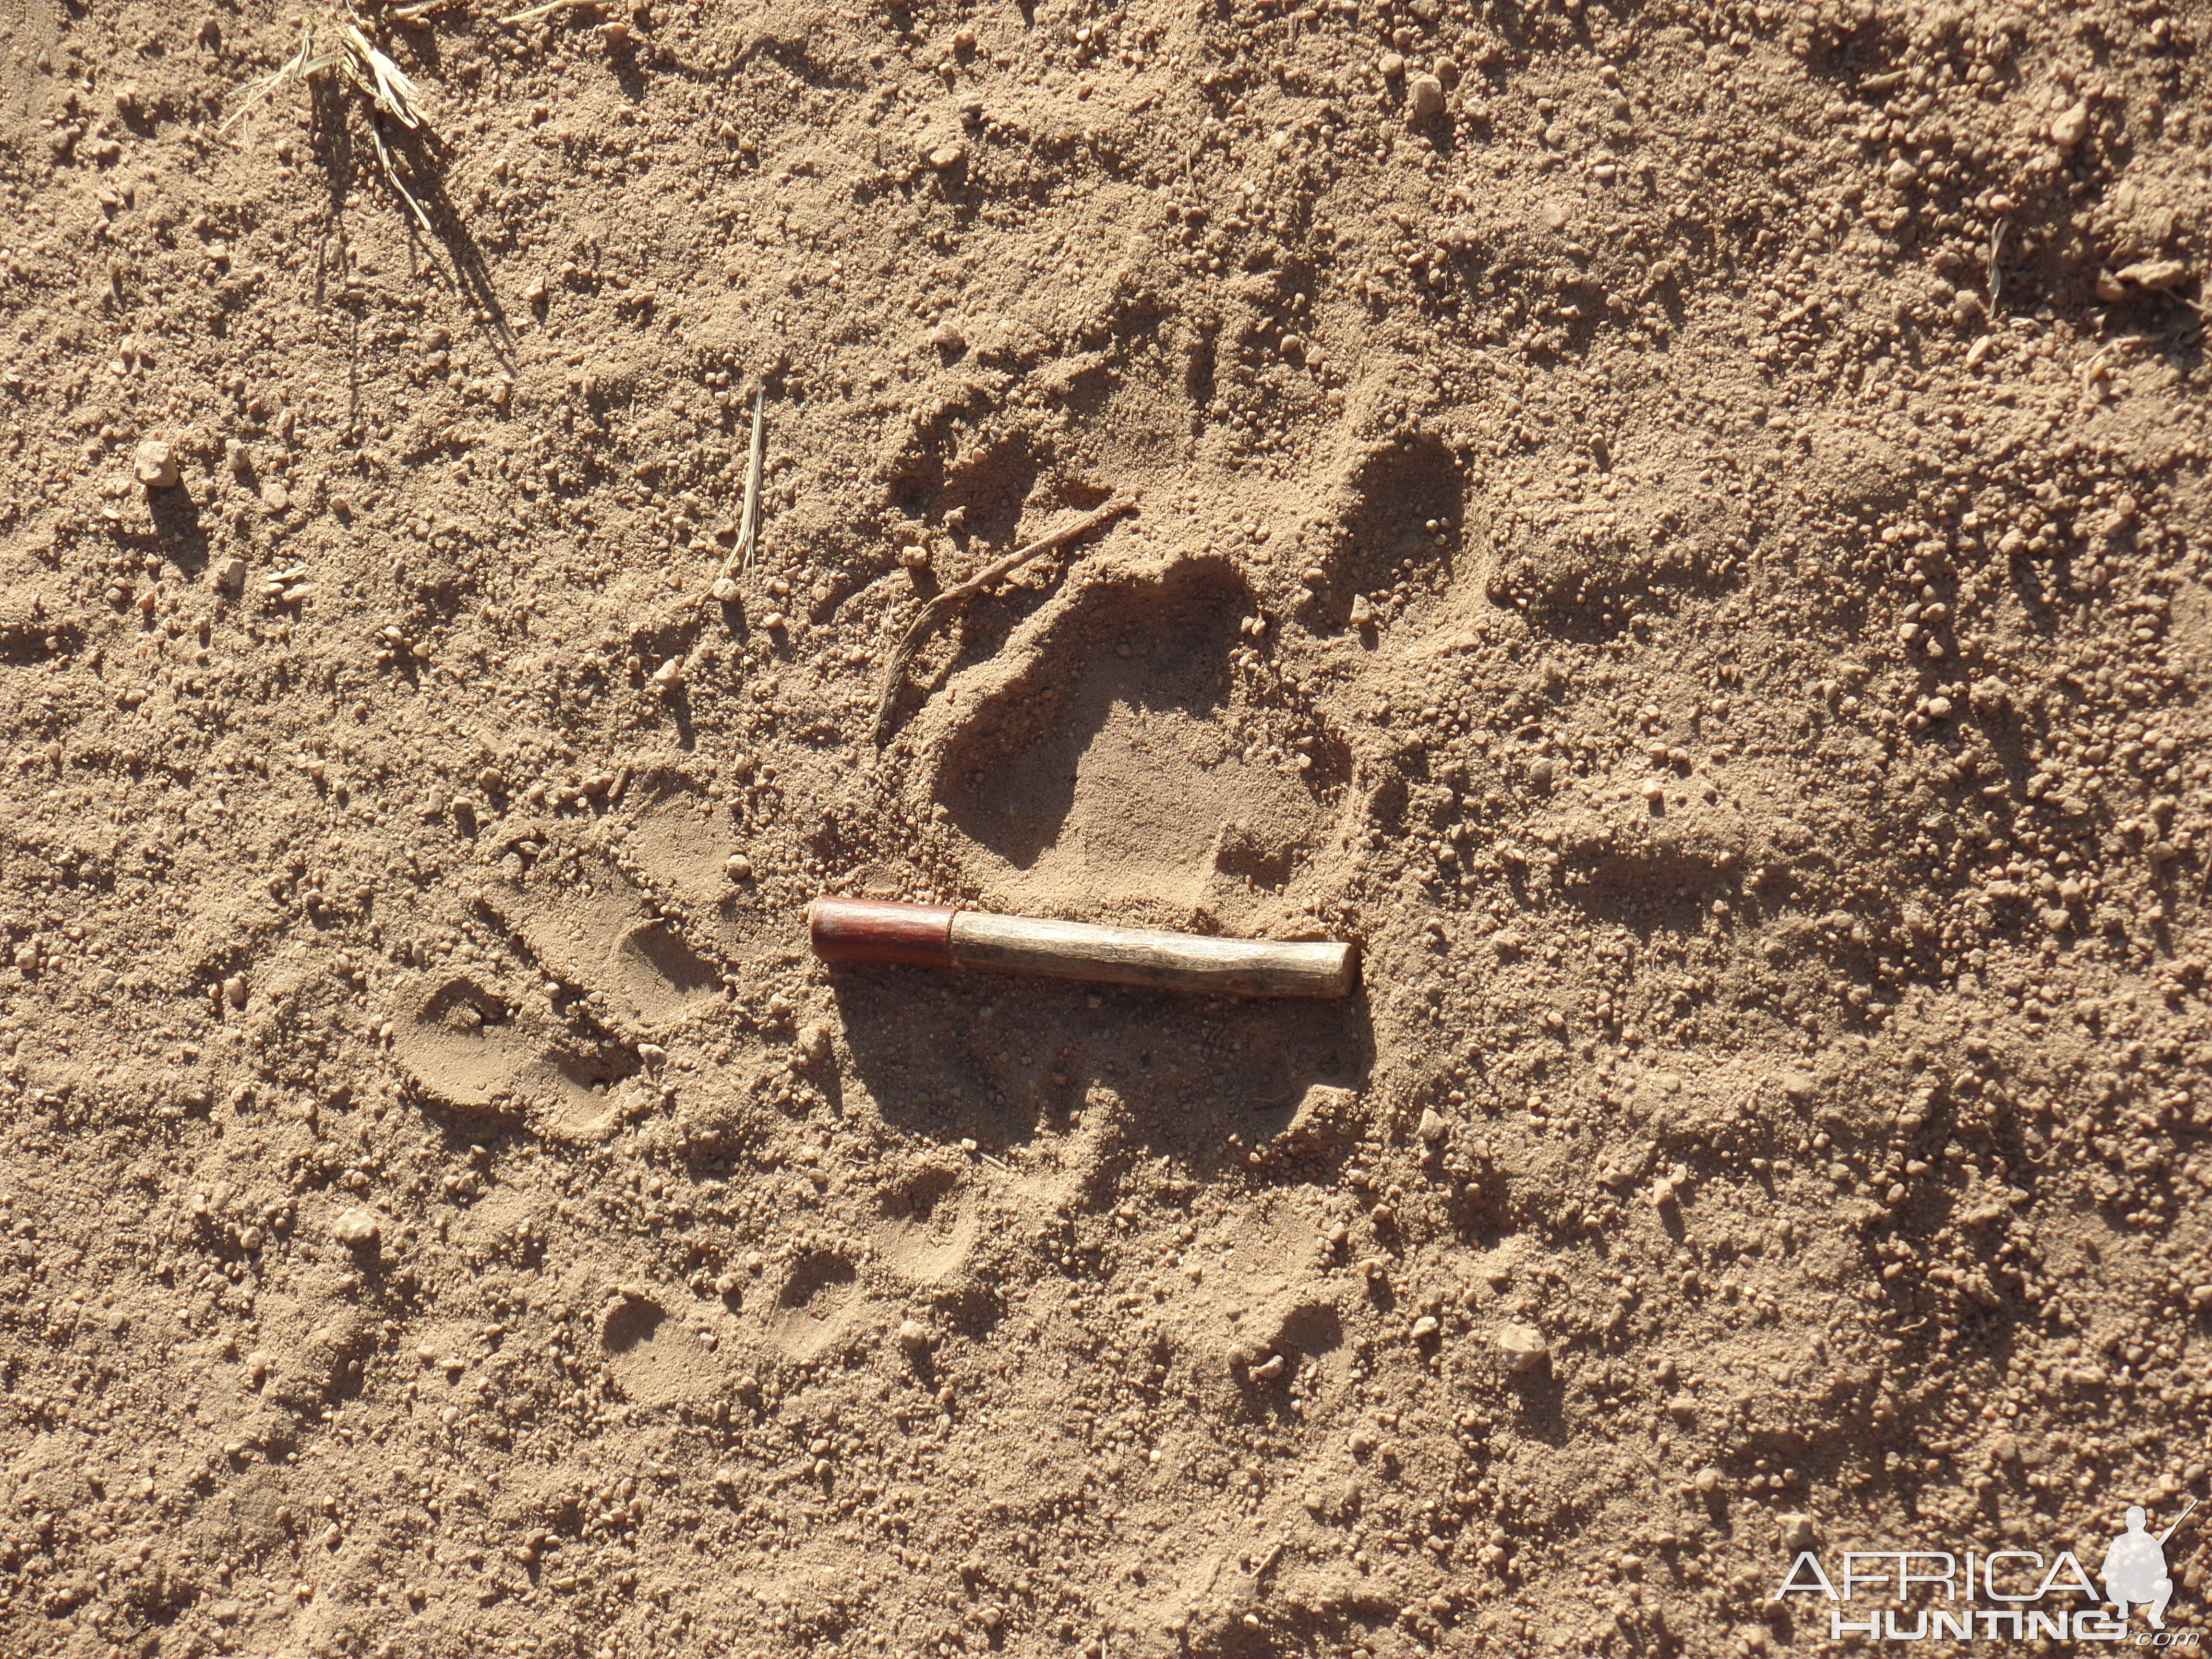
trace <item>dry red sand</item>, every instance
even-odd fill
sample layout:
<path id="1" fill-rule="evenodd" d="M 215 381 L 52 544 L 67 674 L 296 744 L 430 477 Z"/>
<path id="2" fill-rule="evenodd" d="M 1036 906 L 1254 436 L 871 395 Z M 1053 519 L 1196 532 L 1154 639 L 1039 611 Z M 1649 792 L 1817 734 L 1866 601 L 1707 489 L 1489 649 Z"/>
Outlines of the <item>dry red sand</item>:
<path id="1" fill-rule="evenodd" d="M 2129 1502 L 2161 1528 L 2207 1486 L 2207 577 L 2201 271 L 2209 250 L 2202 9 L 2164 5 L 1199 3 L 569 8 L 510 27 L 461 3 L 361 12 L 421 100 L 414 131 L 330 70 L 220 129 L 300 42 L 293 9 L 87 2 L 0 21 L 0 1644 L 11 1655 L 1723 1654 L 1833 1649 L 1825 1600 L 1772 1595 L 1797 1549 L 2073 1550 L 2094 1570 Z M 810 963 L 802 909 L 822 890 L 1238 934 L 1357 939 L 1366 988 L 1350 1004 L 1217 1005 L 1116 989 Z M 920 658 L 869 741 L 887 655 L 927 595 L 1118 490 L 1139 509 L 975 601 Z M 723 605 L 758 387 L 769 425 L 762 550 Z M 2204 1528 L 2171 1540 L 2177 1630 L 2198 1620 Z"/>

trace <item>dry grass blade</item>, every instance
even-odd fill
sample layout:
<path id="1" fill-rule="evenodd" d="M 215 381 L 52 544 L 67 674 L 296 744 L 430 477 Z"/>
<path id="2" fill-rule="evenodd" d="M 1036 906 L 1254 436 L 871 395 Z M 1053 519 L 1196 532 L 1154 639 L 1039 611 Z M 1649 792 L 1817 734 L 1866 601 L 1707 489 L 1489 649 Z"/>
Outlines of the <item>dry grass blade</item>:
<path id="1" fill-rule="evenodd" d="M 737 543 L 732 556 L 712 588 L 711 595 L 718 603 L 731 604 L 738 597 L 735 576 L 748 568 L 757 547 L 759 523 L 759 504 L 764 463 L 764 387 L 756 391 L 749 464 Z"/>
<path id="2" fill-rule="evenodd" d="M 356 24 L 349 24 L 345 32 L 345 46 L 356 62 L 351 66 L 356 81 L 371 95 L 378 106 L 411 130 L 422 125 L 414 106 L 415 85 L 399 67 L 372 43 Z"/>
<path id="3" fill-rule="evenodd" d="M 241 106 L 223 122 L 219 131 L 226 132 L 286 87 L 302 82 L 330 64 L 331 58 L 316 58 L 313 55 L 313 20 L 303 18 L 299 44 L 294 54 L 274 71 L 252 84 Z"/>
<path id="4" fill-rule="evenodd" d="M 893 703 L 912 658 L 944 618 L 1027 562 L 1054 550 L 1136 506 L 1134 495 L 1116 495 L 1105 504 L 989 565 L 974 577 L 935 596 L 919 613 L 895 649 L 888 665 L 873 722 L 871 738 L 878 747 L 884 743 Z"/>
<path id="5" fill-rule="evenodd" d="M 504 26 L 513 26 L 544 19 L 564 10 L 580 7 L 596 11 L 607 9 L 603 0 L 548 0 L 548 3 L 541 4 L 497 20 Z"/>
<path id="6" fill-rule="evenodd" d="M 302 17 L 298 47 L 282 66 L 249 88 L 244 103 L 222 124 L 225 132 L 285 88 L 302 84 L 328 72 L 334 72 L 368 100 L 368 123 L 382 173 L 427 235 L 435 234 L 428 216 L 406 185 L 381 131 L 380 118 L 387 116 L 412 131 L 424 126 L 417 88 L 399 65 L 374 43 L 349 9 L 343 23 L 333 27 L 334 46 L 318 51 L 318 19 L 312 14 Z"/>
<path id="7" fill-rule="evenodd" d="M 373 142 L 386 180 L 404 203 L 427 235 L 435 236 L 434 229 L 424 211 L 401 179 L 397 166 L 384 141 L 380 123 L 372 113 L 368 125 Z"/>
<path id="8" fill-rule="evenodd" d="M 759 519 L 759 503 L 764 460 L 764 388 L 757 390 L 753 415 L 749 465 L 736 554 L 738 568 L 742 570 L 749 565 L 757 542 Z"/>

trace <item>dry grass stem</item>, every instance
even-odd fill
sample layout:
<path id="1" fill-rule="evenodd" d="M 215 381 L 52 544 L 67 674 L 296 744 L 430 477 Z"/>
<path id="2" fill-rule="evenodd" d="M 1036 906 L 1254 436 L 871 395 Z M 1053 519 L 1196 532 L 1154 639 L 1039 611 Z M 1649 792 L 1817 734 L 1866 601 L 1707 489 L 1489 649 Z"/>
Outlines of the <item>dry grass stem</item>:
<path id="1" fill-rule="evenodd" d="M 514 26 L 545 19 L 565 10 L 580 8 L 596 11 L 604 11 L 608 9 L 603 0 L 548 0 L 547 3 L 538 5 L 497 20 L 504 26 Z"/>
<path id="2" fill-rule="evenodd" d="M 738 594 L 735 577 L 749 567 L 757 548 L 759 524 L 759 503 L 764 463 L 764 387 L 756 391 L 749 463 L 744 495 L 736 544 L 731 558 L 711 588 L 711 596 L 720 604 L 734 603 Z"/>
<path id="3" fill-rule="evenodd" d="M 298 47 L 283 65 L 250 87 L 245 101 L 223 122 L 221 131 L 227 132 L 279 93 L 331 73 L 366 99 L 370 106 L 368 125 L 383 174 L 427 234 L 434 234 L 426 214 L 406 187 L 382 134 L 380 118 L 387 116 L 412 131 L 422 128 L 417 88 L 404 71 L 374 44 L 349 11 L 342 23 L 331 23 L 310 13 L 302 16 Z"/>
<path id="4" fill-rule="evenodd" d="M 1054 550 L 1135 507 L 1136 496 L 1119 494 L 1106 503 L 990 564 L 971 579 L 942 592 L 927 604 L 903 635 L 888 665 L 871 733 L 878 747 L 884 742 L 894 701 L 912 658 L 943 619 L 1030 560 Z"/>
<path id="5" fill-rule="evenodd" d="M 740 571 L 749 567 L 757 545 L 759 526 L 759 504 L 764 464 L 764 388 L 756 391 L 747 477 L 736 552 L 737 567 Z"/>

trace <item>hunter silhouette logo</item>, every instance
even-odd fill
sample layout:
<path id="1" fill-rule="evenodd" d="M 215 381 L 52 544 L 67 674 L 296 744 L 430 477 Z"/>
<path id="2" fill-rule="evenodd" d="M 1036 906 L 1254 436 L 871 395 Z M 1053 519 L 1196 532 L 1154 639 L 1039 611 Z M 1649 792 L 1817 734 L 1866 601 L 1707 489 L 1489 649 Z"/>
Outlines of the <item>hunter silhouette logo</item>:
<path id="1" fill-rule="evenodd" d="M 2117 1617 L 2124 1623 L 2129 1619 L 2131 1605 L 2142 1607 L 2152 1628 L 2164 1630 L 2163 1614 L 2172 1595 L 2173 1583 L 2166 1571 L 2162 1547 L 2198 1504 L 2194 1498 L 2164 1531 L 2154 1535 L 2148 1533 L 2146 1510 L 2135 1505 L 2125 1510 L 2125 1531 L 2109 1546 L 2100 1575 L 2105 1585 L 2106 1601 L 2117 1607 Z"/>

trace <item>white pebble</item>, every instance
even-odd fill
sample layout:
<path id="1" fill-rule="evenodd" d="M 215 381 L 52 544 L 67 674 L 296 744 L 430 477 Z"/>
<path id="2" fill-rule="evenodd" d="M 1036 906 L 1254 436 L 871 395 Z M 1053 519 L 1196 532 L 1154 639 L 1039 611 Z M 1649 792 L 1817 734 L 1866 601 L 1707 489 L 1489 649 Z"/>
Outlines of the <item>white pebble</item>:
<path id="1" fill-rule="evenodd" d="M 170 445 L 157 440 L 149 440 L 138 445 L 136 454 L 135 473 L 138 482 L 149 489 L 173 488 L 179 483 L 180 472 Z"/>
<path id="2" fill-rule="evenodd" d="M 1524 1324 L 1510 1324 L 1501 1328 L 1496 1340 L 1498 1350 L 1505 1356 L 1509 1370 L 1516 1373 L 1528 1372 L 1545 1362 L 1549 1355 L 1548 1344 L 1537 1328 Z"/>

